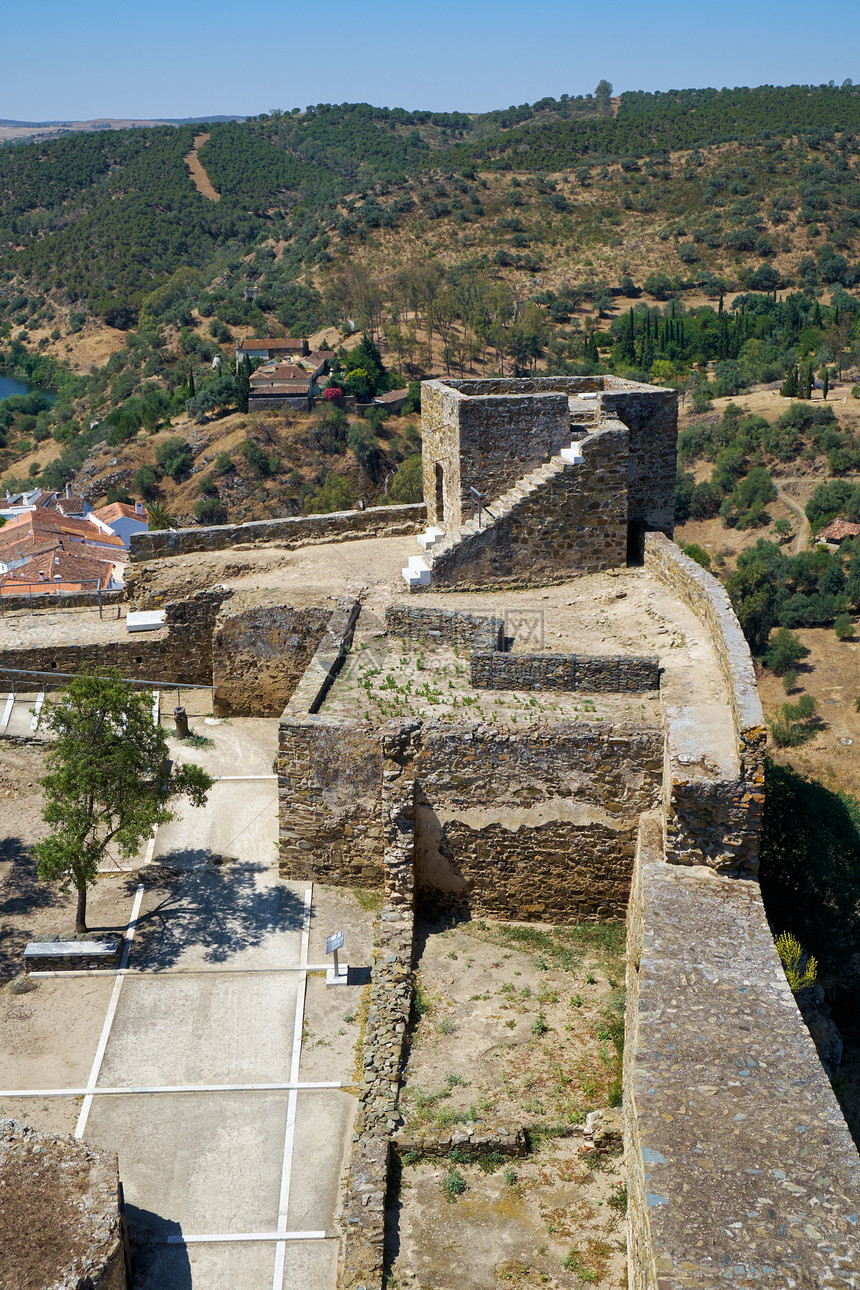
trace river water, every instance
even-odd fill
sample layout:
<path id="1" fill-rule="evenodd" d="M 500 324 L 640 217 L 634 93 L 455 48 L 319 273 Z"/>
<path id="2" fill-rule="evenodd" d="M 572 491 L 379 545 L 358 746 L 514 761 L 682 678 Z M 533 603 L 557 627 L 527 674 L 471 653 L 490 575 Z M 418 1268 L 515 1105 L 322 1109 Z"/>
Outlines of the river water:
<path id="1" fill-rule="evenodd" d="M 56 396 L 50 391 L 26 384 L 4 375 L 0 375 L 0 400 L 16 395 L 24 395 L 28 393 L 37 393 L 43 395 L 54 403 Z"/>

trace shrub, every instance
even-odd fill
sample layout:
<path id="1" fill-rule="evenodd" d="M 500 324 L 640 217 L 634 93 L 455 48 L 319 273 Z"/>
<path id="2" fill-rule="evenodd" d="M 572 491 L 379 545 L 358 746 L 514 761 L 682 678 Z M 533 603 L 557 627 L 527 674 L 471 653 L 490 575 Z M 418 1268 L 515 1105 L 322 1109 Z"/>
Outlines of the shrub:
<path id="1" fill-rule="evenodd" d="M 149 500 L 156 496 L 157 490 L 157 480 L 155 471 L 152 467 L 147 465 L 139 468 L 132 477 L 132 486 L 135 492 L 139 493 L 145 500 Z"/>
<path id="2" fill-rule="evenodd" d="M 279 463 L 276 455 L 268 456 L 254 440 L 246 439 L 240 446 L 239 451 L 259 477 L 267 477 L 276 472 Z"/>
<path id="3" fill-rule="evenodd" d="M 423 497 L 422 459 L 420 453 L 416 453 L 409 456 L 399 465 L 390 486 L 389 497 L 391 501 L 401 504 L 416 503 L 421 501 Z"/>
<path id="4" fill-rule="evenodd" d="M 215 462 L 215 469 L 220 474 L 226 474 L 231 472 L 236 468 L 230 455 L 225 451 L 221 451 L 217 456 Z"/>
<path id="5" fill-rule="evenodd" d="M 443 1182 L 442 1186 L 448 1201 L 453 1203 L 465 1191 L 467 1186 L 466 1179 L 458 1170 L 454 1169 L 449 1174 Z"/>
<path id="6" fill-rule="evenodd" d="M 798 940 L 792 934 L 784 932 L 775 939 L 775 946 L 791 990 L 796 993 L 815 984 L 817 973 L 817 960 L 810 955 L 801 971 L 801 964 L 804 953 L 803 948 Z"/>
<path id="7" fill-rule="evenodd" d="M 792 666 L 796 662 L 804 656 L 807 652 L 797 636 L 792 633 L 787 627 L 779 627 L 770 643 L 764 657 L 765 665 L 778 676 L 784 675 Z"/>
<path id="8" fill-rule="evenodd" d="M 686 555 L 697 562 L 707 571 L 711 571 L 711 558 L 709 553 L 698 544 L 692 543 L 690 544 L 682 544 L 682 549 Z"/>
<path id="9" fill-rule="evenodd" d="M 206 496 L 199 499 L 194 507 L 194 514 L 196 519 L 200 524 L 209 525 L 219 525 L 227 522 L 227 511 L 221 502 L 215 497 Z"/>
<path id="10" fill-rule="evenodd" d="M 176 481 L 189 471 L 193 463 L 193 456 L 190 446 L 186 440 L 180 437 L 170 437 L 156 448 L 155 458 L 158 465 L 162 467 L 166 474 Z"/>
<path id="11" fill-rule="evenodd" d="M 854 625 L 851 616 L 847 613 L 841 613 L 836 618 L 834 624 L 834 630 L 838 639 L 842 641 L 848 640 L 852 638 L 854 634 Z"/>
<path id="12" fill-rule="evenodd" d="M 791 669 L 783 674 L 783 688 L 785 693 L 788 694 L 794 689 L 798 679 L 798 673 L 796 669 Z"/>
<path id="13" fill-rule="evenodd" d="M 355 496 L 354 485 L 348 477 L 340 475 L 328 470 L 321 485 L 304 499 L 304 508 L 306 512 L 316 514 L 327 514 L 353 508 Z"/>

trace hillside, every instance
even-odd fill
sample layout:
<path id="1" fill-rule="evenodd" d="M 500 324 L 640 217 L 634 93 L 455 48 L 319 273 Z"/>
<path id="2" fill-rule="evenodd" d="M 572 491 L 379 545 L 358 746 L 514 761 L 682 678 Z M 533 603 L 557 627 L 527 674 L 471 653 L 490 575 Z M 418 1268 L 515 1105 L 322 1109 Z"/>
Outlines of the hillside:
<path id="1" fill-rule="evenodd" d="M 167 433 L 235 454 L 239 444 L 233 387 L 210 366 L 218 353 L 230 372 L 235 338 L 245 335 L 309 335 L 332 346 L 349 376 L 350 353 L 362 333 L 380 347 L 373 385 L 379 390 L 433 373 L 616 372 L 685 388 L 700 412 L 715 399 L 826 367 L 849 382 L 858 358 L 860 183 L 857 166 L 860 90 L 830 86 L 612 94 L 603 81 L 593 96 L 551 98 L 478 116 L 328 104 L 251 119 L 91 132 L 0 149 L 0 366 L 20 379 L 58 391 L 56 405 L 8 403 L 0 410 L 0 474 L 6 486 L 34 479 L 56 487 L 83 470 L 91 488 L 128 488 L 142 465 L 156 468 L 156 496 L 181 517 L 193 516 L 196 478 L 208 465 L 192 457 L 195 474 L 173 479 L 149 459 Z M 348 444 L 349 425 L 327 433 L 324 413 L 245 427 L 258 449 L 279 461 L 266 483 L 230 491 L 227 471 L 218 478 L 218 503 L 234 517 L 314 505 L 329 473 L 341 480 L 328 490 L 374 500 L 417 445 L 414 424 L 360 424 Z M 190 380 L 206 405 L 198 416 L 186 413 Z"/>

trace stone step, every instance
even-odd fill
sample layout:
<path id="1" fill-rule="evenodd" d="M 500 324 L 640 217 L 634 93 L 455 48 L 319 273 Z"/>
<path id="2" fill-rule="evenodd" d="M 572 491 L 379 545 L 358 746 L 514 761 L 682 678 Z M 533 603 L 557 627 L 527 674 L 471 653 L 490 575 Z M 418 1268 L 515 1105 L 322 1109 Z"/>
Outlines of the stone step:
<path id="1" fill-rule="evenodd" d="M 406 567 L 402 568 L 401 573 L 410 590 L 431 585 L 431 568 L 421 556 L 410 556 Z"/>

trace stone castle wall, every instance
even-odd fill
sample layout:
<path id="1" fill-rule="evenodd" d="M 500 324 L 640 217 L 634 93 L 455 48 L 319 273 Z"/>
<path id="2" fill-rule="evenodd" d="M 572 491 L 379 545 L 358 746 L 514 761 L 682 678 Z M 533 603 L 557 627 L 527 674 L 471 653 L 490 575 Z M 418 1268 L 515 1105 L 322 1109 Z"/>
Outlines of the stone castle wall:
<path id="1" fill-rule="evenodd" d="M 133 534 L 130 541 L 130 560 L 134 562 L 189 553 L 272 544 L 289 549 L 317 543 L 336 542 L 371 537 L 386 537 L 419 532 L 425 525 L 426 509 L 423 503 L 379 507 L 321 515 L 313 515 L 251 521 L 240 525 L 200 526 L 176 530 L 161 530 Z"/>
<path id="2" fill-rule="evenodd" d="M 597 693 L 644 692 L 659 689 L 660 669 L 659 659 L 655 657 L 503 653 L 493 650 L 474 651 L 470 659 L 470 682 L 475 688 L 504 690 L 536 690 L 581 691 Z"/>
<path id="3" fill-rule="evenodd" d="M 0 1194 L 5 1202 L 0 1205 L 0 1282 L 4 1287 L 43 1286 L 66 1290 L 127 1290 L 128 1250 L 116 1155 L 66 1136 L 39 1133 L 17 1120 L 0 1119 Z M 20 1226 L 11 1215 L 17 1214 Z"/>
<path id="4" fill-rule="evenodd" d="M 638 816 L 659 801 L 662 770 L 661 731 L 579 723 L 520 733 L 479 726 L 424 722 L 415 727 L 416 829 L 416 888 L 425 902 L 467 907 L 474 913 L 503 917 L 550 920 L 623 916 L 628 894 Z M 382 750 L 386 728 L 376 732 L 364 724 L 295 713 L 292 703 L 281 720 L 278 763 L 280 808 L 280 872 L 283 877 L 352 885 L 380 885 L 383 873 L 382 793 L 384 784 Z"/>
<path id="5" fill-rule="evenodd" d="M 677 393 L 613 377 L 474 380 L 437 380 L 422 383 L 422 437 L 424 489 L 429 524 L 456 532 L 470 512 L 470 486 L 476 489 L 489 506 L 515 484 L 580 435 L 579 423 L 618 419 L 630 429 L 628 475 L 624 488 L 631 522 L 672 533 L 673 529 L 677 426 Z M 444 514 L 438 513 L 436 467 L 441 465 L 444 476 Z M 593 404 L 579 404 L 578 394 L 597 394 Z"/>
<path id="6" fill-rule="evenodd" d="M 627 428 L 614 421 L 579 442 L 584 464 L 566 463 L 498 518 L 487 520 L 484 529 L 464 535 L 462 540 L 433 559 L 432 584 L 439 587 L 487 587 L 533 583 L 626 564 L 627 543 Z"/>
<path id="7" fill-rule="evenodd" d="M 727 1284 L 773 1290 L 798 1287 L 844 1289 L 856 1285 L 860 1259 L 857 1200 L 860 1189 L 860 1159 L 778 959 L 757 883 L 665 863 L 659 816 L 643 819 L 629 910 L 623 1106 L 628 1197 L 628 1265 L 631 1290 L 722 1290 Z"/>
<path id="8" fill-rule="evenodd" d="M 208 686 L 212 683 L 212 641 L 216 617 L 221 606 L 231 593 L 223 589 L 197 593 L 185 600 L 170 602 L 166 605 L 165 627 L 151 633 L 128 635 L 114 641 L 0 650 L 0 667 L 74 674 L 85 666 L 117 668 L 127 677 L 145 680 L 169 681 Z"/>
<path id="9" fill-rule="evenodd" d="M 758 872 L 758 848 L 764 802 L 764 766 L 766 730 L 749 649 L 723 585 L 660 533 L 647 533 L 645 540 L 645 566 L 690 607 L 707 629 L 726 685 L 735 738 L 736 774 L 728 777 L 704 765 L 688 766 L 678 751 L 683 742 L 674 738 L 671 713 L 667 713 L 666 764 L 664 775 L 664 806 L 667 858 L 678 864 L 703 864 L 724 872 L 750 876 Z"/>
<path id="10" fill-rule="evenodd" d="M 216 715 L 276 716 L 281 713 L 321 642 L 331 617 L 331 608 L 316 606 L 297 609 L 286 606 L 261 606 L 236 609 L 229 601 L 221 610 L 216 621 L 212 644 L 212 682 L 215 688 L 214 705 Z"/>

